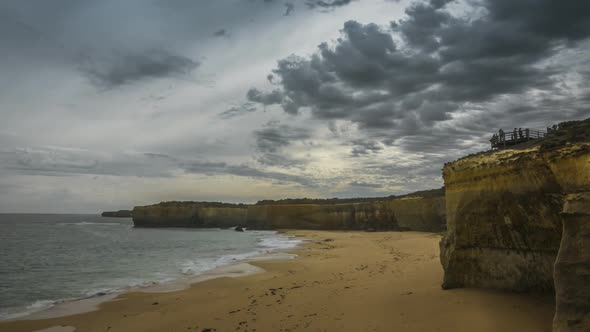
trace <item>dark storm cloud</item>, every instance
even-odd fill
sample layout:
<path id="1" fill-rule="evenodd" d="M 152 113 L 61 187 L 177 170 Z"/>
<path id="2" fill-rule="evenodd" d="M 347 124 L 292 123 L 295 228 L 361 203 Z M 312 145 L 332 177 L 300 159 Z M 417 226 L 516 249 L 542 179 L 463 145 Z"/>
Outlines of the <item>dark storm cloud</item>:
<path id="1" fill-rule="evenodd" d="M 261 164 L 273 166 L 281 166 L 285 167 L 298 166 L 306 162 L 304 160 L 296 159 L 289 156 L 291 155 L 283 150 L 294 143 L 303 141 L 311 138 L 311 134 L 309 130 L 302 128 L 298 128 L 271 122 L 266 125 L 265 128 L 255 131 L 254 134 L 256 141 L 256 149 L 260 154 L 257 159 Z"/>
<path id="2" fill-rule="evenodd" d="M 126 54 L 118 52 L 104 58 L 84 57 L 79 68 L 82 72 L 90 78 L 93 83 L 100 86 L 109 88 L 131 83 L 147 79 L 152 79 L 172 77 L 188 74 L 200 65 L 199 62 L 180 55 L 172 54 L 165 50 L 151 50 L 145 52 Z"/>
<path id="3" fill-rule="evenodd" d="M 280 90 L 265 92 L 254 89 L 256 98 L 248 99 L 265 104 L 278 104 L 288 114 L 298 114 L 301 109 L 309 109 L 316 119 L 339 119 L 352 121 L 387 144 L 396 144 L 413 151 L 420 151 L 426 146 L 430 149 L 462 149 L 465 142 L 477 140 L 482 128 L 472 128 L 457 117 L 468 109 L 478 110 L 479 117 L 469 116 L 470 121 L 478 120 L 493 128 L 502 116 L 502 110 L 490 103 L 501 97 L 528 93 L 533 90 L 556 93 L 560 81 L 557 75 L 571 70 L 564 64 L 549 64 L 543 62 L 564 49 L 577 47 L 590 36 L 590 3 L 572 0 L 563 2 L 528 0 L 516 3 L 510 0 L 488 0 L 472 3 L 480 7 L 481 17 L 467 18 L 454 15 L 445 8 L 452 1 L 435 0 L 412 5 L 406 11 L 406 17 L 392 24 L 393 31 L 401 36 L 403 43 L 397 44 L 389 32 L 374 24 L 364 24 L 354 21 L 345 22 L 341 37 L 334 44 L 322 43 L 311 57 L 292 56 L 278 61 L 271 83 L 280 85 Z M 574 96 L 560 106 L 572 115 L 577 112 L 575 104 L 580 96 Z M 375 150 L 353 143 L 353 156 L 360 156 Z M 548 115 L 533 107 L 524 109 L 529 117 Z M 465 125 L 459 129 L 444 124 L 451 120 L 455 125 Z M 494 112 L 497 118 L 485 114 Z"/>
<path id="4" fill-rule="evenodd" d="M 308 130 L 301 128 L 297 128 L 286 125 L 276 125 L 272 123 L 267 125 L 267 127 L 260 130 L 255 131 L 254 134 L 256 138 L 257 148 L 259 151 L 266 152 L 275 152 L 282 148 L 287 146 L 296 141 L 304 140 L 310 138 L 311 136 Z"/>

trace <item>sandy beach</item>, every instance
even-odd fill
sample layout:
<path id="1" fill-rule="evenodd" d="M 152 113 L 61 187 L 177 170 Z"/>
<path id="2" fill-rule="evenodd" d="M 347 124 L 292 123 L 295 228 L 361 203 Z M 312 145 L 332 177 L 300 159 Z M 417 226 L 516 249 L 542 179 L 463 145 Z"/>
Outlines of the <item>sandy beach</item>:
<path id="1" fill-rule="evenodd" d="M 134 292 L 124 294 L 112 301 L 102 303 L 99 310 L 70 316 L 47 319 L 0 322 L 0 332 L 36 331 L 45 329 L 86 332 L 101 331 L 352 331 L 507 331 L 531 332 L 550 331 L 554 309 L 553 298 L 549 295 L 514 294 L 487 290 L 469 289 L 442 290 L 440 286 L 443 273 L 439 260 L 438 234 L 412 232 L 351 232 L 293 231 L 290 234 L 310 239 L 301 249 L 294 251 L 299 257 L 291 260 L 275 260 L 251 262 L 267 272 L 234 278 L 225 277 L 196 283 L 187 289 L 163 293 Z"/>

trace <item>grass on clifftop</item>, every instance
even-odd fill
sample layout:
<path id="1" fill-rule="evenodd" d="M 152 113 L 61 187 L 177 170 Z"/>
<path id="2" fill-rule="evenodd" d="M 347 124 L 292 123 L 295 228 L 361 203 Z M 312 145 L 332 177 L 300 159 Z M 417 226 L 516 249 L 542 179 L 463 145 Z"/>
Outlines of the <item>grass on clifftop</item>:
<path id="1" fill-rule="evenodd" d="M 540 151 L 544 152 L 563 147 L 569 144 L 584 142 L 590 142 L 590 118 L 583 120 L 562 122 L 557 125 L 557 130 L 553 130 L 544 138 L 533 140 L 513 146 L 508 148 L 482 151 L 464 156 L 454 161 L 457 161 L 480 155 L 495 153 L 499 151 L 514 150 L 524 150 L 539 146 Z M 446 165 L 454 162 L 444 163 Z"/>

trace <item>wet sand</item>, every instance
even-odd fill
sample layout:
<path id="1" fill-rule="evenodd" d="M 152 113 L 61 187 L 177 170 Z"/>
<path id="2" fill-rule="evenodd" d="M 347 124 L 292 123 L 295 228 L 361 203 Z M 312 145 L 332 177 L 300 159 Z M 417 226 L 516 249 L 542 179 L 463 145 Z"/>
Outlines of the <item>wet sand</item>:
<path id="1" fill-rule="evenodd" d="M 102 303 L 98 311 L 57 318 L 7 322 L 0 322 L 0 331 L 13 332 L 40 330 L 53 327 L 70 326 L 80 332 L 107 331 L 351 331 L 484 331 L 504 331 L 535 332 L 550 331 L 553 312 L 553 297 L 470 289 L 440 290 L 443 271 L 439 262 L 438 235 L 419 232 L 387 233 L 295 231 L 289 233 L 311 239 L 302 249 L 294 251 L 300 258 L 292 260 L 275 260 L 251 262 L 267 272 L 235 278 L 224 277 L 197 283 L 187 289 L 163 293 L 136 292 L 123 294 L 113 301 Z"/>

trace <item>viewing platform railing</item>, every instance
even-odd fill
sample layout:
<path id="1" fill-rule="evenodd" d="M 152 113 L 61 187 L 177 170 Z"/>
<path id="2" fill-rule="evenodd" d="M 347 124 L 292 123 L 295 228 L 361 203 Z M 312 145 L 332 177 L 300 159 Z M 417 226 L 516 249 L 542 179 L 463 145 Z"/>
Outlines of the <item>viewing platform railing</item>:
<path id="1" fill-rule="evenodd" d="M 543 138 L 547 136 L 547 132 L 542 130 L 532 129 L 527 128 L 525 129 L 521 129 L 514 131 L 505 131 L 500 130 L 498 134 L 494 134 L 494 136 L 489 140 L 491 144 L 492 149 L 497 149 L 512 146 L 533 140 Z"/>

